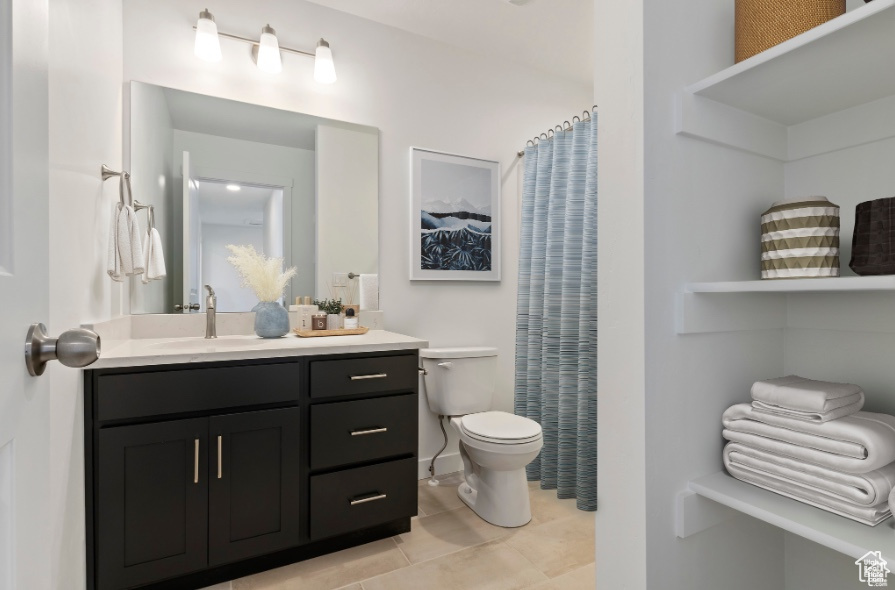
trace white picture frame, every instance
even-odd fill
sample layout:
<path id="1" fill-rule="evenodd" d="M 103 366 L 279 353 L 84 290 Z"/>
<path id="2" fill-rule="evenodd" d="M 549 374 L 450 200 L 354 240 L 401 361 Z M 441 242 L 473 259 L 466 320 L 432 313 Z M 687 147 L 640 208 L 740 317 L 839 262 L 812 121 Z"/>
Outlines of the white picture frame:
<path id="1" fill-rule="evenodd" d="M 501 259 L 500 196 L 500 162 L 463 156 L 415 147 L 410 148 L 411 171 L 411 214 L 410 281 L 448 280 L 453 281 L 500 281 Z"/>

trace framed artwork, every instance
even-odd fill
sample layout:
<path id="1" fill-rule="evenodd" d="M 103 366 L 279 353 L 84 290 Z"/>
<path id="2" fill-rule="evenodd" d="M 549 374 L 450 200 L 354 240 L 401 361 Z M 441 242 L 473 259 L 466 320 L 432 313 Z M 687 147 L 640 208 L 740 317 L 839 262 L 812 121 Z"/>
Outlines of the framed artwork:
<path id="1" fill-rule="evenodd" d="M 411 280 L 500 281 L 500 166 L 498 162 L 478 159 L 411 147 Z"/>

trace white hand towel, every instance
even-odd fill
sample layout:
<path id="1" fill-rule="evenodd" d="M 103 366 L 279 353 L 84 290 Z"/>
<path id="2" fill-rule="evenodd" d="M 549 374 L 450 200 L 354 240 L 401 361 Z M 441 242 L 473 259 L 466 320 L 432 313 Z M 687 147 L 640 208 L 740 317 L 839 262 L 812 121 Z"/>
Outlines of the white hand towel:
<path id="1" fill-rule="evenodd" d="M 823 413 L 856 403 L 863 392 L 861 388 L 852 384 L 817 381 L 792 375 L 784 377 L 755 382 L 751 388 L 752 399 L 771 405 L 796 411 Z"/>
<path id="2" fill-rule="evenodd" d="M 378 274 L 361 274 L 359 279 L 360 301 L 360 307 L 361 311 L 374 311 L 379 310 L 379 299 Z"/>
<path id="3" fill-rule="evenodd" d="M 146 243 L 144 248 L 145 260 L 145 271 L 143 274 L 142 283 L 147 284 L 153 280 L 158 280 L 166 276 L 166 269 L 160 234 L 154 227 L 149 229 L 146 235 Z"/>
<path id="4" fill-rule="evenodd" d="M 133 207 L 118 203 L 114 212 L 111 228 L 108 268 L 107 272 L 113 280 L 121 282 L 125 276 L 139 275 L 144 272 L 144 259 L 139 225 Z"/>

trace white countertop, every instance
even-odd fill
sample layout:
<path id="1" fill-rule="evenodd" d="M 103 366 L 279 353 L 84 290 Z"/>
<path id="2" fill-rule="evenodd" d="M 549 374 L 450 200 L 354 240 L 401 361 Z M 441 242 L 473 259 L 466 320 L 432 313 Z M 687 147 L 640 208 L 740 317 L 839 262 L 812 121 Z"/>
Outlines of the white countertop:
<path id="1" fill-rule="evenodd" d="M 208 341 L 202 337 L 129 339 L 125 340 L 103 340 L 101 357 L 87 369 L 97 369 L 222 361 L 289 357 L 328 354 L 345 354 L 419 349 L 429 346 L 427 341 L 383 330 L 370 330 L 367 334 L 361 335 L 302 338 L 290 333 L 282 338 L 264 339 L 254 336 L 223 336 Z"/>

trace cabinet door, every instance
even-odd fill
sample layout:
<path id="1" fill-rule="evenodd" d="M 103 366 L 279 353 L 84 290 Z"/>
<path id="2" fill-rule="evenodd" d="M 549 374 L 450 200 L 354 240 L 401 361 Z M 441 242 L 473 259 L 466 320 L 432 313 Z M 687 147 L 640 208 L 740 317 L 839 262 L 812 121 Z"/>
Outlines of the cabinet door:
<path id="1" fill-rule="evenodd" d="M 289 408 L 218 416 L 208 419 L 213 458 L 209 463 L 209 565 L 214 566 L 295 546 L 299 540 L 299 408 Z"/>
<path id="2" fill-rule="evenodd" d="M 207 497 L 208 489 L 207 466 L 207 418 L 110 428 L 100 431 L 98 443 L 97 504 L 97 549 L 96 560 L 99 590 L 127 588 L 203 569 L 207 563 Z"/>

